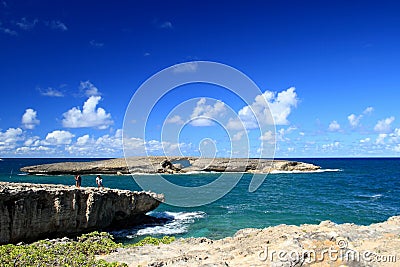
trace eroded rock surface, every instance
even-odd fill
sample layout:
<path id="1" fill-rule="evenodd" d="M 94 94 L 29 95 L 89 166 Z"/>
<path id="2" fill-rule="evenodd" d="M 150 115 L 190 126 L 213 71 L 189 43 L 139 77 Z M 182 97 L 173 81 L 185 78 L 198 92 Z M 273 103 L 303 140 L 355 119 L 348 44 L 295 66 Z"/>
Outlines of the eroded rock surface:
<path id="1" fill-rule="evenodd" d="M 29 166 L 21 168 L 21 171 L 31 174 L 51 174 L 55 175 L 62 174 L 94 174 L 98 173 L 109 174 L 150 173 L 183 173 L 200 171 L 213 172 L 239 172 L 266 173 L 270 171 L 314 171 L 320 169 L 320 167 L 307 163 L 293 161 L 258 159 L 234 158 L 208 158 L 186 157 L 155 157 L 132 157 L 127 159 L 123 158 L 88 162 L 69 162 Z M 183 166 L 182 162 L 187 162 L 187 166 Z"/>
<path id="2" fill-rule="evenodd" d="M 278 266 L 392 266 L 400 266 L 400 216 L 390 217 L 386 222 L 363 226 L 352 224 L 336 224 L 326 220 L 317 225 L 303 225 L 299 226 L 283 225 L 261 229 L 242 229 L 233 236 L 219 240 L 212 240 L 205 238 L 198 238 L 180 239 L 168 245 L 138 247 L 126 249 L 121 249 L 117 252 L 100 257 L 110 262 L 115 261 L 124 262 L 131 266 Z"/>
<path id="3" fill-rule="evenodd" d="M 102 229 L 124 227 L 139 224 L 146 219 L 145 213 L 154 209 L 163 201 L 163 195 L 145 192 L 133 192 L 128 190 L 102 189 L 83 187 L 79 188 L 61 185 L 56 185 L 0 182 L 0 244 L 9 243 L 15 243 L 21 241 L 29 242 L 40 238 L 44 238 L 78 234 L 85 232 Z"/>

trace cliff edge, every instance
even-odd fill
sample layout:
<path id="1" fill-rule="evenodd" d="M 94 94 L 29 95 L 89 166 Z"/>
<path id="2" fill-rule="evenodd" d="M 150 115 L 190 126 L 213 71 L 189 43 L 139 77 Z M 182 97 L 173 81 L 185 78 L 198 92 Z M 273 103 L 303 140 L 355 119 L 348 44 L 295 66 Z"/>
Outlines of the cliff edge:
<path id="1" fill-rule="evenodd" d="M 163 195 L 146 192 L 134 192 L 127 190 L 104 189 L 100 190 L 88 187 L 82 188 L 60 185 L 0 182 L 0 244 L 15 243 L 21 241 L 28 242 L 43 238 L 72 235 L 100 229 L 117 228 L 141 224 L 146 218 L 146 213 L 156 208 L 163 200 Z"/>

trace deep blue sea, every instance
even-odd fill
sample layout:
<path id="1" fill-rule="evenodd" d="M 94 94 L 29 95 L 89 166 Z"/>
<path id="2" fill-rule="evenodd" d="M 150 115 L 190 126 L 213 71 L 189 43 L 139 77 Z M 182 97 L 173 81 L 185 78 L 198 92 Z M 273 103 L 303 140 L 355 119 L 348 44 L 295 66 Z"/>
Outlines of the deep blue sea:
<path id="1" fill-rule="evenodd" d="M 322 167 L 323 172 L 307 173 L 282 173 L 270 174 L 259 189 L 253 193 L 247 192 L 252 175 L 245 175 L 231 192 L 215 202 L 204 206 L 192 208 L 182 208 L 162 204 L 149 215 L 171 219 L 166 224 L 157 226 L 145 226 L 113 233 L 119 239 L 125 242 L 133 241 L 145 235 L 173 235 L 179 237 L 206 237 L 217 239 L 232 235 L 239 229 L 252 227 L 261 228 L 282 224 L 293 224 L 297 225 L 307 223 L 316 224 L 323 220 L 331 220 L 337 223 L 353 223 L 365 225 L 386 220 L 389 216 L 400 215 L 400 158 L 374 158 L 314 159 L 291 159 L 315 164 Z M 0 160 L 0 181 L 43 183 L 74 185 L 74 180 L 72 176 L 35 176 L 22 174 L 19 170 L 23 166 L 66 161 L 89 161 L 94 159 L 5 159 Z M 214 180 L 219 174 L 192 174 L 188 175 L 171 175 L 167 178 L 178 185 L 192 186 Z M 103 181 L 106 187 L 124 189 L 141 190 L 130 176 L 111 176 L 103 175 Z M 83 175 L 82 186 L 95 186 L 95 175 Z M 146 177 L 151 180 L 151 175 Z"/>

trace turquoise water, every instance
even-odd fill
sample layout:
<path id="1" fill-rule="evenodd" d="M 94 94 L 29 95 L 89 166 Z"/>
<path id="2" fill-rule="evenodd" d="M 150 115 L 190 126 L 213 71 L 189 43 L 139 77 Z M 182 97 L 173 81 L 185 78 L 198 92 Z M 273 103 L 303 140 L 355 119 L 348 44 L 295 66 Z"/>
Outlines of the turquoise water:
<path id="1" fill-rule="evenodd" d="M 387 159 L 379 158 L 371 159 L 297 159 L 301 161 L 320 165 L 324 171 L 313 173 L 284 173 L 270 174 L 258 190 L 252 193 L 247 191 L 252 175 L 244 175 L 236 187 L 229 193 L 222 198 L 215 202 L 204 206 L 192 208 L 181 208 L 162 204 L 149 215 L 171 219 L 166 224 L 157 226 L 144 226 L 133 229 L 128 229 L 114 233 L 118 238 L 127 242 L 135 240 L 144 235 L 172 235 L 186 237 L 192 236 L 197 237 L 203 236 L 215 239 L 233 235 L 239 229 L 251 227 L 259 228 L 281 224 L 291 224 L 318 223 L 323 220 L 331 220 L 337 223 L 346 223 L 369 224 L 386 220 L 389 216 L 400 215 L 400 159 L 396 158 Z M 19 168 L 23 166 L 42 163 L 66 161 L 66 159 L 3 159 L 0 163 L 0 180 L 4 181 L 63 184 L 74 185 L 73 176 L 36 176 L 24 175 L 19 172 Z M 181 185 L 192 186 L 216 179 L 219 174 L 193 174 L 189 175 L 168 175 L 169 180 Z M 105 187 L 135 190 L 141 190 L 130 176 L 111 176 L 103 175 Z M 82 186 L 95 186 L 95 175 L 83 176 Z M 83 159 L 73 159 L 79 161 Z"/>

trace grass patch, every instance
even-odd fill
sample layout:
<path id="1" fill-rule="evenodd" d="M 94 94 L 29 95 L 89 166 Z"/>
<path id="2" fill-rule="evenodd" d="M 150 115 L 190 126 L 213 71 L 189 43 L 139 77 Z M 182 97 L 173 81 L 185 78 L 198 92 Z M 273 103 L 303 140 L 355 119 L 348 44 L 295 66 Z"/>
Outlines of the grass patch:
<path id="1" fill-rule="evenodd" d="M 65 242 L 56 242 L 49 240 L 42 240 L 31 244 L 17 245 L 9 244 L 0 246 L 0 266 L 4 267 L 29 266 L 41 267 L 47 266 L 63 266 L 67 267 L 82 266 L 111 267 L 117 267 L 128 266 L 124 263 L 118 263 L 116 262 L 110 263 L 103 260 L 97 260 L 94 255 L 101 255 L 108 254 L 117 250 L 117 248 L 142 246 L 150 244 L 155 245 L 164 244 L 168 244 L 174 241 L 174 237 L 165 236 L 162 238 L 147 237 L 136 243 L 125 246 L 119 243 L 114 242 L 112 234 L 103 232 L 94 232 L 82 235 L 75 240 L 69 240 Z"/>

